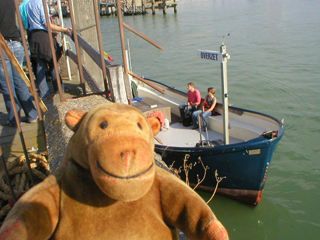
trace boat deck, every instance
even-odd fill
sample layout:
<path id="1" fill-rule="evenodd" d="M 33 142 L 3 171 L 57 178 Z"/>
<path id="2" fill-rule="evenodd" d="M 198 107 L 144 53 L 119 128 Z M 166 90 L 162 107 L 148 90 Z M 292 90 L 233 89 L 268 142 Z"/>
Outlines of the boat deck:
<path id="1" fill-rule="evenodd" d="M 165 117 L 169 119 L 170 123 L 170 127 L 167 129 L 165 128 L 160 131 L 157 136 L 163 144 L 163 146 L 186 147 L 195 147 L 200 140 L 200 129 L 192 129 L 193 126 L 186 127 L 182 125 L 179 121 L 180 117 L 172 113 L 171 108 L 166 106 L 162 103 L 156 100 L 149 97 L 145 97 L 138 101 L 132 104 L 141 111 L 147 116 L 149 112 L 155 111 L 160 111 L 164 113 Z M 218 140 L 223 141 L 223 134 L 217 132 L 210 129 L 208 129 L 208 136 L 205 131 L 201 131 L 201 136 L 202 140 Z M 230 144 L 242 142 L 242 140 L 230 137 Z M 162 144 L 158 142 L 155 143 L 162 145 Z"/>
<path id="2" fill-rule="evenodd" d="M 167 145 L 179 147 L 195 147 L 196 143 L 200 142 L 200 133 L 199 129 L 192 129 L 192 126 L 186 127 L 185 127 L 180 123 L 172 123 L 168 129 L 164 129 L 158 133 L 157 137 L 162 141 L 163 145 L 167 146 Z M 202 140 L 220 140 L 222 141 L 224 139 L 223 134 L 208 129 L 208 138 L 205 131 L 201 131 L 201 134 Z M 242 142 L 239 140 L 234 138 L 230 138 L 230 144 Z M 155 142 L 158 144 L 160 143 Z"/>
<path id="3" fill-rule="evenodd" d="M 156 142 L 156 143 L 164 146 L 185 147 L 195 147 L 200 140 L 200 129 L 192 129 L 193 126 L 186 127 L 181 123 L 179 122 L 180 118 L 171 111 L 171 108 L 156 100 L 149 97 L 145 97 L 136 102 L 132 104 L 141 111 L 147 116 L 149 112 L 155 111 L 161 111 L 170 122 L 170 127 L 159 132 L 157 136 L 163 144 Z M 205 131 L 201 131 L 201 136 L 202 140 L 218 140 L 223 141 L 224 137 L 221 133 L 208 129 L 208 135 Z M 231 137 L 230 138 L 230 144 L 238 143 L 244 141 Z"/>

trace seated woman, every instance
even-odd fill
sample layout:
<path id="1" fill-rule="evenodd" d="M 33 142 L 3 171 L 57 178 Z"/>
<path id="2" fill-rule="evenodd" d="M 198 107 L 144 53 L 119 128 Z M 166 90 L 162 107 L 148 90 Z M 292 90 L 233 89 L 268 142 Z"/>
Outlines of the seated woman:
<path id="1" fill-rule="evenodd" d="M 208 89 L 208 95 L 206 95 L 203 106 L 203 108 L 202 110 L 198 110 L 192 113 L 192 117 L 193 125 L 192 129 L 198 129 L 199 125 L 198 120 L 198 116 L 201 115 L 203 120 L 203 128 L 206 128 L 207 126 L 207 117 L 212 115 L 212 111 L 213 112 L 217 102 L 217 98 L 214 96 L 215 92 L 215 88 L 211 88 L 213 87 L 209 88 Z"/>

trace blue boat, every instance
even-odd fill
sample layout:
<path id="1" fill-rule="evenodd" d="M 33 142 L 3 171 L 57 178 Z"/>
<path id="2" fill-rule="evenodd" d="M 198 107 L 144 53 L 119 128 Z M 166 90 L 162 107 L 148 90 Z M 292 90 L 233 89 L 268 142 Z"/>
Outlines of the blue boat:
<path id="1" fill-rule="evenodd" d="M 137 77 L 132 79 L 136 85 L 140 101 L 134 102 L 132 106 L 135 106 L 147 115 L 153 111 L 161 111 L 171 124 L 168 128 L 164 128 L 158 133 L 155 151 L 162 156 L 162 160 L 184 180 L 192 186 L 197 186 L 197 189 L 210 192 L 214 192 L 219 181 L 217 193 L 254 205 L 258 203 L 262 196 L 272 158 L 279 142 L 284 133 L 284 121 L 262 113 L 231 106 L 227 107 L 229 118 L 227 123 L 228 133 L 228 144 L 225 144 L 223 104 L 218 103 L 215 109 L 217 114 L 208 118 L 208 127 L 207 132 L 192 129 L 192 127 L 185 127 L 179 122 L 180 116 L 179 105 L 187 102 L 187 94 L 160 82 L 149 79 L 144 79 Z"/>
<path id="2" fill-rule="evenodd" d="M 220 53 L 201 50 L 199 56 L 204 59 L 221 63 L 223 103 L 218 103 L 215 109 L 216 114 L 207 118 L 208 127 L 206 133 L 200 130 L 194 130 L 190 127 L 184 127 L 180 121 L 180 105 L 187 103 L 187 93 L 176 89 L 176 88 L 151 79 L 143 78 L 128 70 L 128 85 L 134 98 L 131 104 L 143 112 L 146 116 L 154 111 L 162 112 L 169 123 L 169 128 L 164 128 L 156 136 L 157 142 L 155 146 L 155 151 L 162 156 L 162 160 L 181 178 L 192 186 L 205 191 L 213 192 L 217 189 L 217 193 L 255 205 L 259 202 L 262 196 L 271 161 L 278 144 L 284 133 L 284 121 L 263 113 L 230 106 L 228 102 L 227 81 L 225 67 L 226 62 L 229 57 L 223 44 L 220 49 Z M 79 42 L 89 55 L 94 59 L 99 59 L 98 51 L 88 44 L 78 35 Z M 112 82 L 111 86 L 115 85 L 114 92 L 125 93 L 124 89 L 120 91 L 117 85 Z M 73 59 L 75 58 L 70 51 L 66 53 Z M 117 95 L 115 102 L 120 101 L 121 97 Z M 111 66 L 111 62 L 105 59 L 107 65 Z M 123 96 L 124 101 L 128 100 Z"/>

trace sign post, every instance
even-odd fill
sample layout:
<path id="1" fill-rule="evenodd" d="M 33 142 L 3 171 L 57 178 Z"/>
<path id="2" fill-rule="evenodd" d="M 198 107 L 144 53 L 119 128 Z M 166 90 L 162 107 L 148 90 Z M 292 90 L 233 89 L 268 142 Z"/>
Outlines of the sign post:
<path id="1" fill-rule="evenodd" d="M 227 68 L 227 62 L 230 57 L 226 51 L 226 46 L 222 45 L 220 47 L 220 51 L 222 56 L 221 69 L 221 78 L 223 107 L 223 115 L 224 137 L 224 141 L 225 145 L 229 144 L 229 113 L 228 109 L 229 105 L 228 96 L 228 87 Z"/>
<path id="2" fill-rule="evenodd" d="M 229 58 L 230 60 L 230 55 L 226 52 L 226 48 L 227 47 L 222 44 L 220 47 L 220 52 L 212 51 L 206 51 L 198 50 L 198 54 L 199 58 L 203 60 L 207 60 L 219 63 L 221 64 L 221 76 L 222 94 L 223 116 L 223 125 L 224 141 L 225 145 L 229 144 L 229 116 L 228 105 L 229 107 L 228 98 L 228 88 L 227 67 L 227 62 Z"/>

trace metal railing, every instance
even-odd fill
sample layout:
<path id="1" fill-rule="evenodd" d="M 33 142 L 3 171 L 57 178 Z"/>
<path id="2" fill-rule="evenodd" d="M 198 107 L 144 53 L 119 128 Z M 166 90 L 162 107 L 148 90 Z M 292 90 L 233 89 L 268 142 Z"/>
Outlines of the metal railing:
<path id="1" fill-rule="evenodd" d="M 31 94 L 33 95 L 43 135 L 42 137 L 44 142 L 46 143 L 46 139 L 44 118 L 44 114 L 47 110 L 45 106 L 37 94 L 35 80 L 33 74 L 27 43 L 25 37 L 22 37 L 22 43 L 24 48 L 27 66 L 29 73 L 29 80 L 19 64 L 15 64 L 15 67 L 23 80 L 29 81 Z M 4 58 L 4 49 L 8 56 L 12 56 L 11 62 L 14 62 L 14 56 L 1 34 L 0 35 L 0 55 L 5 72 L 6 80 L 9 89 L 10 99 L 13 106 L 17 127 L 26 160 L 31 177 L 31 186 L 35 185 L 28 155 L 28 153 L 17 110 L 10 80 Z M 111 84 L 108 79 L 108 75 L 106 63 L 101 34 L 100 21 L 100 14 L 98 8 L 98 4 L 97 0 L 93 1 L 97 33 L 98 38 L 100 59 L 99 64 L 102 71 L 105 91 L 93 93 L 96 94 L 103 95 L 110 100 L 114 102 L 114 97 L 112 93 Z M 128 71 L 126 52 L 124 38 L 123 26 L 126 28 L 158 48 L 163 50 L 163 48 L 122 21 L 122 14 L 117 14 L 118 18 L 124 70 L 125 74 L 130 74 L 138 78 L 142 81 L 145 80 L 134 73 Z M 68 3 L 70 11 L 70 15 L 72 26 L 72 35 L 76 48 L 76 55 L 78 63 L 78 67 L 80 78 L 80 84 L 83 90 L 83 96 L 87 96 L 84 73 L 80 51 L 80 47 L 76 25 L 74 19 L 73 1 L 69 0 Z M 54 42 L 52 34 L 48 34 L 49 36 L 50 45 L 58 86 L 58 90 L 60 98 L 60 103 L 69 100 L 64 98 L 56 55 L 55 56 Z M 6 165 L 6 161 L 1 146 L 0 147 L 0 156 L 3 163 L 5 174 L 9 185 L 13 200 L 16 201 L 17 197 L 15 195 L 10 182 L 10 177 Z M 20 29 L 21 37 L 26 35 L 22 22 L 18 2 L 18 0 L 14 0 L 17 18 Z M 50 23 L 50 17 L 45 7 L 45 13 L 46 21 Z M 120 10 L 120 0 L 116 0 L 116 4 Z M 47 24 L 48 32 L 51 32 L 50 24 Z M 46 6 L 46 0 L 43 0 L 43 6 Z"/>

